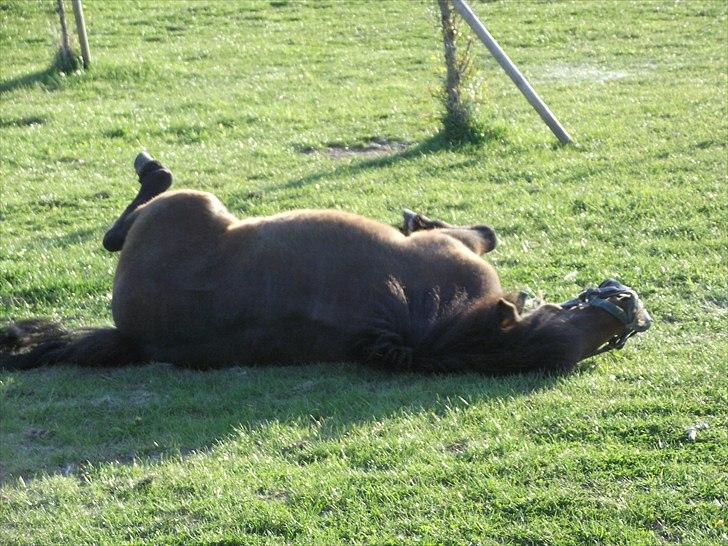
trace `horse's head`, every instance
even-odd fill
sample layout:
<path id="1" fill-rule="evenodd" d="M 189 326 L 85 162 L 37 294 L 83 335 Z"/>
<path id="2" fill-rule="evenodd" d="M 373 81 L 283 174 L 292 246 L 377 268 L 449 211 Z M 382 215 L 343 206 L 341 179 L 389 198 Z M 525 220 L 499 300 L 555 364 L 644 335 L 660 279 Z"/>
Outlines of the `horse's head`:
<path id="1" fill-rule="evenodd" d="M 650 327 L 652 320 L 637 294 L 631 289 L 612 279 L 608 279 L 595 288 L 588 288 L 577 297 L 561 305 L 545 304 L 530 312 L 522 314 L 517 300 L 501 299 L 497 305 L 498 327 L 508 346 L 519 346 L 518 355 L 522 362 L 534 362 L 533 366 L 543 365 L 544 369 L 563 367 L 567 368 L 580 360 L 606 351 L 623 347 L 627 339 L 637 333 L 646 331 Z M 552 364 L 546 363 L 548 359 L 554 360 Z"/>
<path id="2" fill-rule="evenodd" d="M 137 208 L 168 189 L 172 183 L 172 173 L 163 167 L 161 163 L 155 160 L 146 152 L 140 152 L 133 163 L 141 186 L 136 196 L 106 233 L 103 240 L 103 245 L 106 250 L 113 252 L 121 250 L 127 234 L 133 220 L 132 214 Z"/>
<path id="3" fill-rule="evenodd" d="M 534 312 L 541 322 L 545 321 L 556 327 L 560 324 L 579 333 L 588 348 L 583 358 L 615 349 L 621 349 L 630 337 L 638 333 L 648 330 L 652 324 L 652 319 L 635 291 L 613 279 L 607 279 L 595 288 L 588 288 L 576 297 L 560 305 L 543 305 Z"/>
<path id="4" fill-rule="evenodd" d="M 581 309 L 589 307 L 599 309 L 609 314 L 622 324 L 623 331 L 609 339 L 606 344 L 598 349 L 595 354 L 609 350 L 622 348 L 629 337 L 647 330 L 651 327 L 652 319 L 636 292 L 630 288 L 613 279 L 607 279 L 596 288 L 588 288 L 575 298 L 560 305 L 564 309 Z"/>

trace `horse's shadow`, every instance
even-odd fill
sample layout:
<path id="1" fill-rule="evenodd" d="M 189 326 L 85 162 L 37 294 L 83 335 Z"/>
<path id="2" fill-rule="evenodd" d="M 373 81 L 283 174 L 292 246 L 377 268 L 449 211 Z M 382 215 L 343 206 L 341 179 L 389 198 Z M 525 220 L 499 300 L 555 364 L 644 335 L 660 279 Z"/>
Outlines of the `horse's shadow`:
<path id="1" fill-rule="evenodd" d="M 162 364 L 109 370 L 60 367 L 0 375 L 0 485 L 22 477 L 26 480 L 48 475 L 80 475 L 86 467 L 107 463 L 130 464 L 135 461 L 156 463 L 159 459 L 185 457 L 190 453 L 211 450 L 221 442 L 234 441 L 237 436 L 264 434 L 271 427 L 291 427 L 311 430 L 312 442 L 341 438 L 360 424 L 419 412 L 441 414 L 486 400 L 522 396 L 550 386 L 559 379 L 533 374 L 502 378 L 490 378 L 472 374 L 444 376 L 412 374 L 389 374 L 348 364 L 326 364 L 265 368 L 234 368 L 203 372 L 190 371 Z M 280 446 L 283 452 L 305 449 L 298 445 Z"/>

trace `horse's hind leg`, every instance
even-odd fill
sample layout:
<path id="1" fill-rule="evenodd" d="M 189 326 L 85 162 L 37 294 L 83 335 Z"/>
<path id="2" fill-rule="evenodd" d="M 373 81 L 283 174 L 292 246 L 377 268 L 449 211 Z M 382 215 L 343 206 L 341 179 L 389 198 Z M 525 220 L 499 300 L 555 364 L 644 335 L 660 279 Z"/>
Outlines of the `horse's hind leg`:
<path id="1" fill-rule="evenodd" d="M 456 227 L 439 220 L 434 220 L 408 209 L 404 209 L 402 212 L 403 218 L 403 227 L 401 230 L 405 235 L 409 235 L 414 232 L 418 231 L 435 229 L 450 228 Z"/>
<path id="2" fill-rule="evenodd" d="M 458 227 L 439 220 L 434 220 L 410 210 L 406 208 L 403 212 L 404 222 L 402 232 L 408 236 L 418 231 L 432 230 L 436 229 L 441 233 L 446 234 L 462 242 L 472 251 L 478 254 L 483 254 L 489 252 L 495 248 L 497 243 L 495 231 L 490 227 L 486 225 L 479 225 Z"/>
<path id="3" fill-rule="evenodd" d="M 146 152 L 142 152 L 137 157 L 134 163 L 134 167 L 139 177 L 140 188 L 136 196 L 104 236 L 103 243 L 104 248 L 112 252 L 121 250 L 129 228 L 132 213 L 140 206 L 167 190 L 172 185 L 172 174 L 159 162 L 153 159 Z"/>

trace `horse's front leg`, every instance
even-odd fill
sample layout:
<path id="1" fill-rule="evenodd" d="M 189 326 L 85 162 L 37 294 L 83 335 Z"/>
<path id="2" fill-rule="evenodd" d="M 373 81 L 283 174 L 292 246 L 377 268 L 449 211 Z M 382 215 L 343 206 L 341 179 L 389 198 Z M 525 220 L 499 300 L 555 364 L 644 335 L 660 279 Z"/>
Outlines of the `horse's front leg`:
<path id="1" fill-rule="evenodd" d="M 497 241 L 495 232 L 491 227 L 486 225 L 461 226 L 455 226 L 439 220 L 434 220 L 410 210 L 406 208 L 403 212 L 404 223 L 401 231 L 408 236 L 419 231 L 438 230 L 438 233 L 445 234 L 464 243 L 473 253 L 482 254 L 492 251 L 496 247 Z"/>
<path id="2" fill-rule="evenodd" d="M 140 188 L 136 196 L 106 233 L 103 240 L 103 245 L 106 250 L 113 252 L 121 250 L 132 222 L 134 212 L 141 206 L 168 189 L 172 183 L 172 173 L 159 162 L 155 160 L 145 152 L 141 152 L 134 161 L 134 168 L 139 178 Z"/>

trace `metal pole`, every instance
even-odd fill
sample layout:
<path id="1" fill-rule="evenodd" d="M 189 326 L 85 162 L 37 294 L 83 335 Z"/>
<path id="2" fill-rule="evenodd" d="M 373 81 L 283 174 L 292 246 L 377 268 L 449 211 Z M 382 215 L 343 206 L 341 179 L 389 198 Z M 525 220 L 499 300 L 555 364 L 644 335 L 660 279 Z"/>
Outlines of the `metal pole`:
<path id="1" fill-rule="evenodd" d="M 516 85 L 531 105 L 537 112 L 562 144 L 571 143 L 573 140 L 518 69 L 479 20 L 464 0 L 452 0 L 454 6 L 488 49 L 495 59 Z"/>
<path id="2" fill-rule="evenodd" d="M 63 0 L 57 0 L 57 9 L 59 16 L 60 20 L 61 34 L 61 47 L 63 58 L 64 63 L 68 62 L 70 58 L 70 44 L 66 22 L 64 5 Z"/>
<path id="3" fill-rule="evenodd" d="M 72 0 L 74 14 L 82 56 L 84 68 L 88 68 L 90 61 L 90 55 L 85 24 L 81 0 Z"/>

